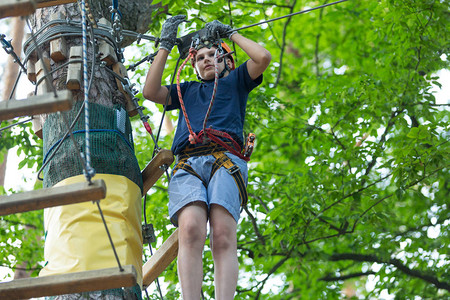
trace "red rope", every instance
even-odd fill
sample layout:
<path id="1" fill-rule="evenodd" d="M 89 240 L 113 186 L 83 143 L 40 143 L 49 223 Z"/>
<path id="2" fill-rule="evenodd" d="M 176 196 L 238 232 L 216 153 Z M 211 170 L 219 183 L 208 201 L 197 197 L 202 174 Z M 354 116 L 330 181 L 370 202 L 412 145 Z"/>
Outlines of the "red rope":
<path id="1" fill-rule="evenodd" d="M 210 115 L 215 98 L 218 84 L 219 77 L 218 68 L 218 60 L 222 58 L 228 54 L 218 55 L 216 49 L 214 62 L 215 64 L 215 79 L 214 83 L 213 92 L 207 112 L 203 124 L 203 128 L 198 135 L 194 133 L 190 124 L 187 114 L 183 99 L 182 98 L 180 82 L 180 75 L 182 70 L 186 64 L 188 60 L 194 57 L 197 51 L 193 48 L 190 48 L 188 57 L 187 57 L 178 70 L 177 75 L 177 91 L 181 107 L 189 132 L 189 141 L 191 144 L 195 144 L 206 141 L 209 139 L 222 146 L 226 149 L 231 153 L 246 161 L 250 161 L 250 157 L 244 156 L 241 152 L 241 148 L 239 145 L 228 133 L 210 128 L 206 128 L 207 121 Z M 230 140 L 232 144 L 231 146 L 219 138 L 220 137 L 225 138 Z"/>
<path id="2" fill-rule="evenodd" d="M 183 114 L 187 124 L 188 129 L 190 134 L 189 136 L 189 140 L 191 144 L 196 144 L 198 141 L 197 135 L 194 133 L 190 124 L 187 114 L 181 92 L 180 79 L 180 75 L 182 70 L 186 64 L 190 59 L 194 57 L 196 51 L 195 49 L 191 47 L 189 51 L 189 54 L 182 64 L 178 70 L 177 75 L 177 90 L 179 99 Z"/>
<path id="3" fill-rule="evenodd" d="M 218 54 L 219 49 L 216 49 L 214 56 L 215 77 L 214 85 L 213 87 L 213 91 L 208 109 L 203 123 L 203 131 L 205 131 L 207 122 L 208 119 L 212 110 L 212 107 L 214 102 L 217 89 L 219 77 L 219 65 L 218 60 L 219 58 L 217 54 Z"/>

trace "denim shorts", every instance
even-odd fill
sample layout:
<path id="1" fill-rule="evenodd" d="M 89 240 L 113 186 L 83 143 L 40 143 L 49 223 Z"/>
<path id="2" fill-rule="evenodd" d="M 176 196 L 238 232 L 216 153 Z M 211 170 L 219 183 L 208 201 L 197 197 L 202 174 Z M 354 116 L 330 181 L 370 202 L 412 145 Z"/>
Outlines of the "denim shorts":
<path id="1" fill-rule="evenodd" d="M 204 202 L 207 206 L 208 210 L 208 216 L 211 208 L 211 204 L 217 204 L 222 206 L 232 215 L 237 223 L 239 221 L 241 201 L 238 188 L 233 178 L 223 166 L 217 170 L 212 178 L 210 177 L 212 166 L 216 159 L 213 155 L 206 155 L 204 156 L 197 156 L 191 157 L 186 161 L 203 180 L 207 184 L 206 188 L 200 179 L 184 170 L 180 169 L 172 176 L 169 185 L 169 214 L 172 224 L 178 227 L 178 218 L 177 214 L 180 209 L 190 203 L 198 201 Z M 249 178 L 248 177 L 247 162 L 232 154 L 227 152 L 225 153 L 240 170 L 246 186 Z"/>

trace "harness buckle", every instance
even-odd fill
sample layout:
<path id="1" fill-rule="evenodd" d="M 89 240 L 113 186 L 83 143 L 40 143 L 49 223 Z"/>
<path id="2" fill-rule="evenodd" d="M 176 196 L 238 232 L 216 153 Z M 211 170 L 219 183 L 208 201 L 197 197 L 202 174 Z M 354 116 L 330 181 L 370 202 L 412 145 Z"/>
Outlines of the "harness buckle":
<path id="1" fill-rule="evenodd" d="M 227 169 L 228 174 L 232 175 L 240 170 L 239 166 L 235 165 L 233 165 L 233 166 Z"/>

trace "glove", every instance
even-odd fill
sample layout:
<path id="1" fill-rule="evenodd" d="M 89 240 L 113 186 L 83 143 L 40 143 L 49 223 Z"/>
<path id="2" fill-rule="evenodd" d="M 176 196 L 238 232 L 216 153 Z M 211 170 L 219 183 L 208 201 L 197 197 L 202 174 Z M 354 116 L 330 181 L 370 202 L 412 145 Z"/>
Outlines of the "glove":
<path id="1" fill-rule="evenodd" d="M 217 34 L 221 38 L 226 38 L 230 39 L 232 35 L 236 33 L 236 31 L 233 31 L 232 27 L 228 25 L 226 25 L 220 22 L 220 21 L 215 20 L 211 22 L 208 22 L 205 26 L 208 36 L 208 38 L 217 38 Z"/>
<path id="2" fill-rule="evenodd" d="M 183 15 L 177 15 L 166 20 L 162 27 L 160 39 L 160 49 L 164 49 L 170 52 L 175 44 L 176 44 L 177 36 L 178 25 L 185 21 L 186 17 Z"/>

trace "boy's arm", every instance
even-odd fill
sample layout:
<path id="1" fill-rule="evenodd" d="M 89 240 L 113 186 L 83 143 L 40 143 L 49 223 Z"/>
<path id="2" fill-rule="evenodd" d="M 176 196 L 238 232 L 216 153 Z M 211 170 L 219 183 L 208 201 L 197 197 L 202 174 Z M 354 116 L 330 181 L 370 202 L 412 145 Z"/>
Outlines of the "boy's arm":
<path id="1" fill-rule="evenodd" d="M 234 33 L 230 38 L 230 40 L 236 43 L 250 58 L 247 62 L 247 67 L 250 77 L 254 80 L 260 76 L 266 69 L 270 63 L 271 59 L 271 55 L 270 52 L 259 44 L 245 37 L 238 33 Z"/>
<path id="2" fill-rule="evenodd" d="M 271 56 L 270 52 L 263 47 L 257 43 L 245 37 L 233 30 L 231 26 L 223 24 L 219 21 L 215 20 L 206 24 L 206 28 L 209 36 L 215 37 L 217 34 L 222 38 L 226 37 L 237 44 L 250 58 L 247 62 L 247 67 L 250 77 L 254 80 L 260 76 L 264 72 L 268 66 L 271 60 Z"/>
<path id="3" fill-rule="evenodd" d="M 148 72 L 143 90 L 143 96 L 147 99 L 156 103 L 165 105 L 168 93 L 168 89 L 164 86 L 161 85 L 162 77 L 166 61 L 169 54 L 167 50 L 161 48 L 155 57 L 153 62 L 150 67 Z M 170 95 L 167 104 L 170 105 L 171 101 Z"/>
<path id="4" fill-rule="evenodd" d="M 179 15 L 170 18 L 166 20 L 162 27 L 161 33 L 160 46 L 159 50 L 154 60 L 149 69 L 143 90 L 143 96 L 147 99 L 160 104 L 166 104 L 166 99 L 168 95 L 168 89 L 164 86 L 161 85 L 162 77 L 166 61 L 168 56 L 175 44 L 179 24 L 185 21 L 185 16 Z M 171 105 L 171 98 L 169 97 L 167 105 Z"/>

